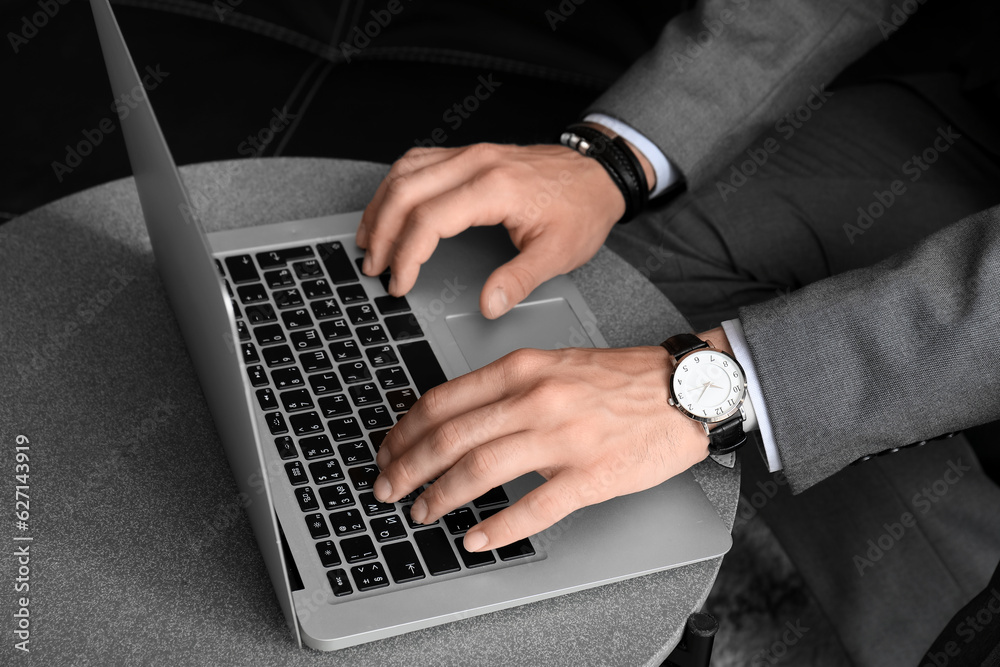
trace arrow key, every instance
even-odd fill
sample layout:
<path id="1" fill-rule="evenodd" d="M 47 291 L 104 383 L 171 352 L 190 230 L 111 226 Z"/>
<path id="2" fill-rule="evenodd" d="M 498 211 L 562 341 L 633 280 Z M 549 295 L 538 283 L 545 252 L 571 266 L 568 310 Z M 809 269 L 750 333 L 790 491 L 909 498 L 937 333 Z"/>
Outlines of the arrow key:
<path id="1" fill-rule="evenodd" d="M 413 546 L 408 542 L 399 542 L 382 547 L 382 553 L 388 566 L 391 577 L 398 584 L 425 578 L 425 574 Z"/>

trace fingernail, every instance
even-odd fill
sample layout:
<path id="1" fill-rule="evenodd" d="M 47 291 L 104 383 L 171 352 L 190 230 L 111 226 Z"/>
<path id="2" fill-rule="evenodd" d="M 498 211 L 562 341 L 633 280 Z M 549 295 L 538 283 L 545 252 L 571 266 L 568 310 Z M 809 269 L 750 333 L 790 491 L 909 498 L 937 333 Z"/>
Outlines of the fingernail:
<path id="1" fill-rule="evenodd" d="M 392 488 L 390 483 L 384 475 L 379 475 L 373 486 L 373 490 L 375 495 L 378 500 L 384 502 L 391 496 Z"/>
<path id="2" fill-rule="evenodd" d="M 363 273 L 370 274 L 372 270 L 373 261 L 370 253 L 366 253 L 363 263 L 362 268 Z"/>
<path id="3" fill-rule="evenodd" d="M 376 463 L 380 469 L 384 470 L 388 465 L 391 459 L 391 455 L 388 449 L 383 447 L 384 448 L 380 448 L 376 456 Z"/>
<path id="4" fill-rule="evenodd" d="M 418 497 L 411 508 L 410 515 L 413 520 L 419 523 L 423 523 L 427 515 L 427 508 L 426 503 L 422 498 Z"/>
<path id="5" fill-rule="evenodd" d="M 486 535 L 481 531 L 476 531 L 474 532 L 467 533 L 464 539 L 464 545 L 466 550 L 472 552 L 481 550 L 486 546 L 488 539 Z"/>
<path id="6" fill-rule="evenodd" d="M 490 295 L 488 302 L 488 307 L 493 318 L 499 317 L 507 311 L 508 307 L 508 301 L 503 287 L 496 287 Z"/>

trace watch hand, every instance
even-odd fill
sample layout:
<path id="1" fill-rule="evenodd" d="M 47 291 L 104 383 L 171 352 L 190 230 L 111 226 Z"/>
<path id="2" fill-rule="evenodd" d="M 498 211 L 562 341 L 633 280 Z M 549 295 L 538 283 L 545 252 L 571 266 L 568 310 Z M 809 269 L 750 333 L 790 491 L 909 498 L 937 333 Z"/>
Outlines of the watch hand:
<path id="1" fill-rule="evenodd" d="M 704 386 L 703 384 L 703 389 L 697 400 L 700 401 L 709 387 L 711 383 L 710 382 L 706 382 Z"/>
<path id="2" fill-rule="evenodd" d="M 708 383 L 710 384 L 707 386 L 714 388 L 723 388 L 719 386 L 712 383 Z"/>

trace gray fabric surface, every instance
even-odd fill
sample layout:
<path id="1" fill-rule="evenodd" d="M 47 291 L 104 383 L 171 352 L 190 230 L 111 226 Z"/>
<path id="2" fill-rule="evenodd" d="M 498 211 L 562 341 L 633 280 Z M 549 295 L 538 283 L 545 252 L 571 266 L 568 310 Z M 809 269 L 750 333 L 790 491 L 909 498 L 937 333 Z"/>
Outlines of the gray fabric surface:
<path id="1" fill-rule="evenodd" d="M 475 618 L 334 653 L 297 650 L 284 623 L 212 423 L 154 267 L 132 180 L 126 179 L 73 195 L 0 227 L 0 458 L 3 471 L 13 471 L 16 434 L 29 437 L 31 514 L 26 535 L 31 537 L 30 654 L 16 652 L 6 627 L 1 663 L 38 665 L 625 665 L 658 664 L 678 638 L 684 619 L 705 600 L 721 559 Z M 362 207 L 386 168 L 378 165 L 320 160 L 266 160 L 200 165 L 182 170 L 203 219 L 212 230 L 315 216 Z M 654 343 L 685 328 L 683 320 L 655 288 L 609 251 L 604 251 L 574 275 L 611 345 Z M 738 493 L 739 468 L 729 472 L 707 461 L 693 471 L 728 526 L 732 524 Z M 15 559 L 6 556 L 1 570 L 5 583 L 17 576 Z"/>

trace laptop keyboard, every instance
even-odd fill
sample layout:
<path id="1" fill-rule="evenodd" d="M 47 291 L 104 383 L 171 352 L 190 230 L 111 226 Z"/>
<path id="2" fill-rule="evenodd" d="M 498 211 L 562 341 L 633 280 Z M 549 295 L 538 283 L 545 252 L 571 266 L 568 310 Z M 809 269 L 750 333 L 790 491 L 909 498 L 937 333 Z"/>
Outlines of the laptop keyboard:
<path id="1" fill-rule="evenodd" d="M 536 555 L 528 538 L 493 551 L 470 553 L 462 545 L 463 536 L 472 526 L 508 505 L 509 499 L 500 486 L 428 525 L 413 523 L 409 511 L 421 488 L 395 504 L 378 502 L 371 489 L 379 470 L 373 459 L 389 429 L 426 391 L 447 380 L 406 297 L 371 296 L 360 281 L 360 259 L 351 262 L 342 244 L 336 241 L 226 257 L 215 262 L 232 300 L 245 370 L 295 498 L 305 527 L 315 544 L 315 557 L 325 570 L 335 597 L 348 597 L 379 589 L 423 584 L 442 576 L 467 571 L 486 571 Z M 387 290 L 387 272 L 378 278 Z"/>

